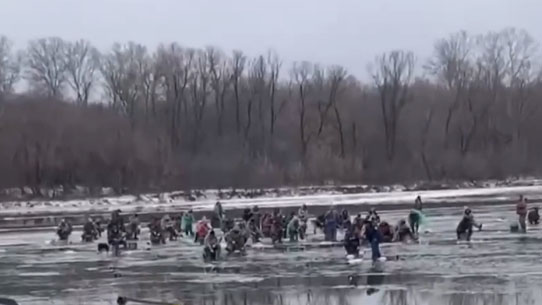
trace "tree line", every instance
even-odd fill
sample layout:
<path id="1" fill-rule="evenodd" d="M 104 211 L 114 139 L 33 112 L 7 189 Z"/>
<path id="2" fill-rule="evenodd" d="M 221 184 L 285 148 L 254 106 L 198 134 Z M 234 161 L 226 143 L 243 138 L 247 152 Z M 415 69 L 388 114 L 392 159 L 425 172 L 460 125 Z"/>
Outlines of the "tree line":
<path id="1" fill-rule="evenodd" d="M 248 56 L 241 51 L 227 53 L 216 47 L 199 49 L 184 47 L 176 43 L 163 44 L 152 50 L 138 43 L 115 44 L 110 50 L 100 51 L 84 40 L 73 42 L 54 37 L 30 41 L 24 50 L 16 50 L 6 36 L 0 39 L 0 188 L 30 186 L 37 194 L 43 187 L 112 186 L 119 192 L 158 189 L 248 187 L 332 183 L 388 183 L 418 180 L 449 180 L 498 178 L 539 172 L 542 141 L 536 130 L 542 130 L 542 115 L 539 101 L 542 96 L 539 44 L 524 30 L 507 28 L 497 32 L 474 34 L 461 31 L 435 41 L 431 58 L 419 58 L 407 50 L 392 50 L 378 56 L 367 65 L 370 79 L 361 80 L 350 74 L 346 67 L 321 65 L 303 61 L 287 67 L 276 52 L 270 51 L 257 56 Z"/>

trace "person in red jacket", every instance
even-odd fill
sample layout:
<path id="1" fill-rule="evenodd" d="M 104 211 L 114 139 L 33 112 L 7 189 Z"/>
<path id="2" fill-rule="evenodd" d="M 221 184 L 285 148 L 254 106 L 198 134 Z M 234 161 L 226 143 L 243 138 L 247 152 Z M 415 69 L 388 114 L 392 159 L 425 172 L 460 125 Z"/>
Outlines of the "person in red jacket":
<path id="1" fill-rule="evenodd" d="M 203 245 L 205 239 L 211 229 L 211 225 L 205 216 L 203 216 L 201 220 L 197 222 L 196 227 L 195 242 L 197 243 L 198 242 Z"/>
<path id="2" fill-rule="evenodd" d="M 524 195 L 520 195 L 519 201 L 516 205 L 516 214 L 518 215 L 518 219 L 520 230 L 521 231 L 525 233 L 526 231 L 526 226 L 527 206 L 527 199 L 522 196 Z"/>

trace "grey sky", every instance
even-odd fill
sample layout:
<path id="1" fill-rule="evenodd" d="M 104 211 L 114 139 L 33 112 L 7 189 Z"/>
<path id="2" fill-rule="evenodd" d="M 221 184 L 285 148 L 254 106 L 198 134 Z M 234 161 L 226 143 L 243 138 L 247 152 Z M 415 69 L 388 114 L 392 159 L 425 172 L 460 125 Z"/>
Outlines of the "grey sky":
<path id="1" fill-rule="evenodd" d="M 430 54 L 434 41 L 462 28 L 474 33 L 500 29 L 509 26 L 527 29 L 538 41 L 542 41 L 542 19 L 538 16 L 542 11 L 542 0 L 375 0 L 371 1 L 357 0 L 190 0 L 2 0 L 0 8 L 0 33 L 8 36 L 20 46 L 30 39 L 48 36 L 58 36 L 70 40 L 82 38 L 88 39 L 101 49 L 109 47 L 112 43 L 132 40 L 152 47 L 161 42 L 176 41 L 185 46 L 197 47 L 212 45 L 218 46 L 225 50 L 240 49 L 253 56 L 272 47 L 288 62 L 296 60 L 307 60 L 328 64 L 341 64 L 354 74 L 364 74 L 368 63 L 378 53 L 395 48 L 411 49 L 421 58 Z"/>

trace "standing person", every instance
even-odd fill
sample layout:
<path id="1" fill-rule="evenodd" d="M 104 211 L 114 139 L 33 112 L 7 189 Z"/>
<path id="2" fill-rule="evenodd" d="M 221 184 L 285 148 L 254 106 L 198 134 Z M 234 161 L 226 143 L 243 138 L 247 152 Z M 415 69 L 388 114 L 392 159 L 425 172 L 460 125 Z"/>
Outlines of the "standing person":
<path id="1" fill-rule="evenodd" d="M 414 209 L 416 209 L 420 211 L 423 209 L 423 204 L 420 196 L 417 196 L 415 200 L 414 207 Z"/>
<path id="2" fill-rule="evenodd" d="M 213 222 L 212 224 L 213 228 L 223 228 L 224 212 L 222 205 L 219 201 L 217 201 L 214 208 Z"/>
<path id="3" fill-rule="evenodd" d="M 252 219 L 254 220 L 254 224 L 258 229 L 259 231 L 261 228 L 261 220 L 262 216 L 260 212 L 259 208 L 256 204 L 252 209 L 252 215 L 253 213 Z"/>
<path id="4" fill-rule="evenodd" d="M 299 238 L 303 240 L 304 240 L 306 236 L 306 232 L 308 224 L 308 217 L 309 217 L 307 205 L 303 204 L 301 208 L 298 211 L 298 216 L 300 224 L 299 233 Z"/>
<path id="5" fill-rule="evenodd" d="M 242 218 L 245 222 L 246 223 L 250 222 L 249 221 L 253 216 L 253 214 L 250 208 L 248 208 L 248 207 L 244 209 Z"/>
<path id="6" fill-rule="evenodd" d="M 409 225 L 412 233 L 417 235 L 419 231 L 419 226 L 421 221 L 422 215 L 421 216 L 423 206 L 420 195 L 416 197 L 414 204 L 413 209 L 410 211 L 408 219 Z"/>
<path id="7" fill-rule="evenodd" d="M 516 206 L 516 214 L 518 215 L 518 219 L 520 230 L 521 232 L 525 233 L 526 231 L 526 226 L 527 206 L 526 197 L 525 199 L 521 194 L 518 202 Z"/>
<path id="8" fill-rule="evenodd" d="M 126 231 L 125 229 L 123 217 L 120 214 L 121 210 L 116 210 L 112 212 L 111 219 L 107 227 L 107 232 L 108 244 L 112 244 L 113 240 L 118 239 L 120 235 Z"/>
<path id="9" fill-rule="evenodd" d="M 184 215 L 183 219 L 184 227 L 184 232 L 186 236 L 194 237 L 193 226 L 194 218 L 192 209 L 191 209 Z"/>
<path id="10" fill-rule="evenodd" d="M 288 227 L 291 221 L 295 216 L 296 218 L 296 212 L 292 211 L 288 217 L 284 217 L 283 220 L 283 238 L 286 239 L 289 235 Z M 299 226 L 299 221 L 298 224 Z"/>
<path id="11" fill-rule="evenodd" d="M 369 243 L 371 247 L 372 255 L 372 259 L 375 263 L 381 256 L 379 245 L 381 241 L 381 237 L 378 228 L 377 230 L 378 223 L 374 217 L 372 221 L 366 221 L 364 226 L 364 230 L 362 234 Z"/>
<path id="12" fill-rule="evenodd" d="M 332 208 L 331 206 L 329 210 L 325 215 L 325 241 L 336 241 L 337 231 L 337 224 L 339 216 L 336 210 Z"/>
<path id="13" fill-rule="evenodd" d="M 180 212 L 180 213 L 175 219 L 175 230 L 178 232 L 181 237 L 183 236 L 182 231 L 183 233 L 184 229 L 182 225 L 183 220 L 184 216 L 184 212 Z"/>
<path id="14" fill-rule="evenodd" d="M 272 231 L 273 216 L 269 213 L 265 213 L 262 218 L 261 225 L 261 232 L 263 237 L 271 237 Z"/>
<path id="15" fill-rule="evenodd" d="M 139 218 L 137 213 L 130 218 L 129 230 L 127 238 L 128 239 L 138 240 L 138 237 L 140 233 L 140 227 L 139 229 L 140 223 Z"/>
<path id="16" fill-rule="evenodd" d="M 354 255 L 354 257 L 358 258 L 359 256 L 361 242 L 360 241 L 360 231 L 348 221 L 345 229 L 344 243 L 344 247 L 346 251 L 347 255 Z M 349 222 L 350 225 L 348 225 Z"/>
<path id="17" fill-rule="evenodd" d="M 340 224 L 343 229 L 346 229 L 345 224 L 348 222 L 350 222 L 350 216 L 348 211 L 345 207 L 341 212 L 340 219 Z"/>
<path id="18" fill-rule="evenodd" d="M 283 226 L 284 218 L 280 210 L 280 208 L 275 208 L 275 209 L 272 216 L 271 217 L 271 229 L 270 233 L 273 245 L 274 243 L 279 242 L 277 243 L 282 243 L 283 233 Z"/>
<path id="19" fill-rule="evenodd" d="M 99 219 L 98 218 L 95 222 L 95 227 L 98 235 L 96 236 L 101 237 L 101 235 L 103 231 L 103 229 L 101 225 L 101 220 Z"/>
<path id="20" fill-rule="evenodd" d="M 295 212 L 293 216 L 290 220 L 287 226 L 287 230 L 290 242 L 297 242 L 299 239 L 299 231 L 300 225 L 299 218 L 295 214 Z"/>

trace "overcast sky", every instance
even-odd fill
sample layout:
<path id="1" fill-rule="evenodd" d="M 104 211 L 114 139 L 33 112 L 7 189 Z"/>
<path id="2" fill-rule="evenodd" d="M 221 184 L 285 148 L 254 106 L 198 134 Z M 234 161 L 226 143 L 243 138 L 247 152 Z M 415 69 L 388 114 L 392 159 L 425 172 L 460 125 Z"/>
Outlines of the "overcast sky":
<path id="1" fill-rule="evenodd" d="M 0 33 L 8 36 L 21 47 L 30 39 L 48 36 L 56 36 L 71 40 L 83 38 L 89 40 L 101 49 L 109 47 L 112 43 L 132 40 L 152 47 L 161 42 L 176 41 L 185 46 L 196 47 L 215 45 L 225 50 L 240 49 L 252 56 L 273 47 L 286 61 L 307 60 L 328 64 L 340 64 L 356 75 L 365 74 L 367 65 L 378 53 L 395 48 L 410 49 L 422 58 L 430 54 L 435 40 L 461 29 L 474 33 L 480 33 L 512 26 L 528 30 L 538 41 L 542 41 L 542 0 L 371 0 L 189 0 L 1 0 L 0 5 Z"/>

